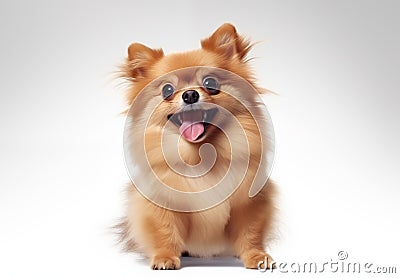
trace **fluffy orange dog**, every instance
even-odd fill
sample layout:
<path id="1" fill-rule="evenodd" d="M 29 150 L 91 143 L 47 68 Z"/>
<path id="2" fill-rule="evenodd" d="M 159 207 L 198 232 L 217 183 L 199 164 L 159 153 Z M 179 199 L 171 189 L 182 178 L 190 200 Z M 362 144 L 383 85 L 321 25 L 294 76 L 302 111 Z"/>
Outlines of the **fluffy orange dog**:
<path id="1" fill-rule="evenodd" d="M 246 57 L 251 47 L 250 42 L 238 33 L 232 24 L 224 24 L 209 37 L 201 41 L 201 49 L 186 52 L 165 55 L 161 49 L 152 49 L 136 42 L 129 46 L 127 59 L 122 68 L 123 76 L 128 80 L 130 87 L 127 93 L 127 101 L 130 106 L 140 98 L 146 98 L 131 114 L 133 121 L 130 127 L 130 135 L 133 143 L 128 146 L 135 165 L 151 168 L 158 181 L 177 191 L 188 193 L 203 191 L 211 188 L 224 178 L 230 180 L 225 184 L 235 184 L 231 193 L 226 199 L 224 188 L 218 190 L 207 198 L 190 199 L 173 197 L 153 189 L 152 179 L 144 177 L 145 183 L 140 186 L 161 200 L 162 204 L 153 201 L 136 186 L 129 185 L 127 195 L 128 200 L 127 213 L 119 226 L 127 251 L 143 252 L 151 261 L 152 269 L 180 269 L 180 256 L 184 253 L 194 256 L 230 255 L 240 257 L 246 268 L 257 268 L 259 261 L 272 260 L 264 250 L 271 236 L 275 210 L 274 201 L 276 192 L 275 185 L 267 178 L 261 190 L 255 196 L 249 197 L 249 191 L 260 165 L 262 158 L 263 137 L 256 119 L 247 106 L 251 105 L 255 109 L 261 105 L 257 99 L 245 94 L 249 89 L 237 79 L 244 79 L 258 94 L 262 91 L 257 87 Z M 215 161 L 205 174 L 194 176 L 183 175 L 170 167 L 183 162 L 187 169 L 202 164 L 202 145 L 211 144 L 216 152 L 205 152 L 203 158 L 215 154 Z M 236 137 L 242 131 L 248 144 L 240 144 L 234 147 Z M 178 149 L 177 155 L 171 155 L 167 164 L 165 157 L 173 144 Z M 243 160 L 243 164 L 230 167 L 233 156 Z M 246 168 L 242 179 L 235 174 L 242 170 Z M 171 209 L 169 203 L 173 205 L 181 209 Z M 144 134 L 138 131 L 145 125 Z M 214 198 L 214 205 L 209 205 L 209 201 Z M 164 142 L 163 131 L 168 133 Z M 141 147 L 147 157 L 140 154 Z M 242 130 L 238 130 L 238 122 Z"/>

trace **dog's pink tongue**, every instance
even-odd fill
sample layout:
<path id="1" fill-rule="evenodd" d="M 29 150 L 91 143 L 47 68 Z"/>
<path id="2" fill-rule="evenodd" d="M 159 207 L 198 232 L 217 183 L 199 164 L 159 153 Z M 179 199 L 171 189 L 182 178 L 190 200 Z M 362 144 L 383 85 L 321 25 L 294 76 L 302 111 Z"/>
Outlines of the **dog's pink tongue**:
<path id="1" fill-rule="evenodd" d="M 196 141 L 199 136 L 204 132 L 204 126 L 202 122 L 202 117 L 203 115 L 201 111 L 196 111 L 192 112 L 189 112 L 183 113 L 182 118 L 183 116 L 183 122 L 179 129 L 180 132 L 183 137 L 189 141 Z"/>

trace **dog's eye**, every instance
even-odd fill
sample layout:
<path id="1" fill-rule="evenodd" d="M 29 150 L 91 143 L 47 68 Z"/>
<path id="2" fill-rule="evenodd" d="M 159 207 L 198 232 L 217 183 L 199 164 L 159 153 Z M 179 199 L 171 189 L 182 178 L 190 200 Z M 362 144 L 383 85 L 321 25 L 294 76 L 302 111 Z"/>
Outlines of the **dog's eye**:
<path id="1" fill-rule="evenodd" d="M 211 77 L 206 77 L 203 82 L 203 85 L 206 90 L 211 94 L 218 94 L 219 92 L 219 85 L 216 79 L 215 79 Z"/>
<path id="2" fill-rule="evenodd" d="M 174 92 L 175 91 L 174 87 L 170 84 L 167 84 L 163 86 L 162 91 L 162 95 L 163 99 L 166 99 L 170 97 Z"/>

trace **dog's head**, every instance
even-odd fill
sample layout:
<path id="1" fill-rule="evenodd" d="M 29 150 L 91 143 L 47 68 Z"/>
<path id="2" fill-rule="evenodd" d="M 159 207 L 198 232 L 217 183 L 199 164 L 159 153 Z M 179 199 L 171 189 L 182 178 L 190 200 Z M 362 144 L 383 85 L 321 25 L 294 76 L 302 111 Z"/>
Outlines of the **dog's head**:
<path id="1" fill-rule="evenodd" d="M 142 101 L 142 113 L 153 114 L 148 122 L 149 126 L 168 127 L 175 130 L 177 134 L 182 136 L 187 142 L 194 143 L 210 140 L 218 134 L 222 134 L 219 130 L 233 118 L 227 116 L 222 110 L 228 111 L 237 118 L 249 118 L 248 112 L 244 106 L 240 104 L 240 93 L 238 78 L 246 80 L 254 88 L 254 78 L 247 62 L 246 56 L 251 47 L 250 42 L 242 36 L 238 35 L 234 26 L 230 24 L 224 24 L 209 37 L 201 41 L 201 48 L 193 51 L 165 55 L 161 49 L 153 49 L 138 43 L 131 44 L 128 49 L 128 58 L 123 67 L 124 76 L 132 83 L 127 98 L 129 106 L 138 98 L 139 93 L 146 94 L 143 99 L 148 99 L 148 101 Z M 150 105 L 151 101 L 157 101 L 156 109 Z M 232 96 L 232 91 L 237 92 L 236 96 Z"/>

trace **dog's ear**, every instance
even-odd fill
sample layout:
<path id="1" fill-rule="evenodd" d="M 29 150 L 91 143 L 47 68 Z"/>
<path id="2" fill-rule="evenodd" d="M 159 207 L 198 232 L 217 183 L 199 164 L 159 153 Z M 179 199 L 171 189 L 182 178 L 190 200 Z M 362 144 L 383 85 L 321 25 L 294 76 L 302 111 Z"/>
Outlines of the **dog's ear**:
<path id="1" fill-rule="evenodd" d="M 244 37 L 238 35 L 235 27 L 231 24 L 225 23 L 216 30 L 210 37 L 205 39 L 201 41 L 201 45 L 203 49 L 209 50 L 217 53 L 229 59 L 236 57 L 243 61 L 251 48 L 250 42 Z"/>
<path id="2" fill-rule="evenodd" d="M 152 49 L 142 44 L 138 43 L 132 43 L 128 48 L 127 69 L 129 77 L 136 78 L 145 77 L 147 71 L 152 65 L 155 62 L 164 56 L 163 49 Z"/>

